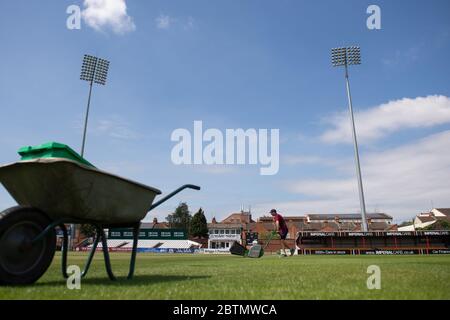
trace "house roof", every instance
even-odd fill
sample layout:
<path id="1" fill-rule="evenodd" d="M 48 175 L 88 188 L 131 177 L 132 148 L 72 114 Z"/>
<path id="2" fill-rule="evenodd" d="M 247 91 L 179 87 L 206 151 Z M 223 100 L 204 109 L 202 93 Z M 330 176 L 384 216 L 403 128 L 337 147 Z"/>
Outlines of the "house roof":
<path id="1" fill-rule="evenodd" d="M 418 216 L 417 218 L 423 223 L 432 221 L 436 220 L 436 218 L 432 216 Z"/>
<path id="2" fill-rule="evenodd" d="M 393 224 L 389 225 L 389 226 L 387 230 L 390 231 L 398 231 L 398 225 L 396 224 Z"/>
<path id="3" fill-rule="evenodd" d="M 446 216 L 444 217 L 436 217 L 436 220 L 441 221 L 445 221 L 450 222 L 450 216 Z"/>
<path id="4" fill-rule="evenodd" d="M 304 216 L 283 216 L 286 222 L 293 221 L 305 221 L 306 219 L 306 217 Z M 271 222 L 273 221 L 273 217 L 269 216 L 263 216 L 258 219 L 258 222 Z"/>
<path id="5" fill-rule="evenodd" d="M 305 220 L 305 217 L 298 216 L 292 217 L 285 217 L 287 226 L 291 232 L 302 231 L 326 231 L 330 232 L 337 231 L 361 231 L 361 223 L 353 221 L 355 220 L 359 220 L 361 216 L 357 214 L 323 215 L 317 214 L 309 215 L 310 221 Z M 274 229 L 272 217 L 262 217 L 258 219 L 258 222 L 239 222 L 231 223 L 234 217 L 237 221 L 241 213 L 236 213 L 231 215 L 227 218 L 227 222 L 213 223 L 208 224 L 208 229 L 235 229 L 244 230 L 248 232 L 258 232 L 262 233 L 270 231 Z M 379 222 L 373 220 L 391 220 L 392 217 L 383 213 L 374 213 L 368 214 L 369 224 L 369 230 L 374 231 L 384 231 L 397 229 L 397 226 L 386 222 Z M 338 217 L 339 221 L 334 219 Z M 447 217 L 442 217 L 443 219 Z"/>
<path id="6" fill-rule="evenodd" d="M 167 223 L 163 222 L 161 223 L 141 223 L 141 229 L 168 229 L 169 227 L 169 225 Z"/>
<path id="7" fill-rule="evenodd" d="M 450 217 L 450 208 L 436 208 L 436 210 L 445 215 L 448 217 Z"/>
<path id="8" fill-rule="evenodd" d="M 244 226 L 242 224 L 234 223 L 208 223 L 208 229 L 240 229 Z"/>
<path id="9" fill-rule="evenodd" d="M 331 222 L 329 223 L 322 223 L 322 228 L 318 231 L 326 232 L 330 232 L 339 231 L 339 225 L 337 223 Z"/>
<path id="10" fill-rule="evenodd" d="M 291 221 L 287 222 L 288 229 L 289 228 L 295 227 L 297 229 L 301 229 L 299 230 L 305 229 L 306 222 L 302 221 Z"/>
<path id="11" fill-rule="evenodd" d="M 340 230 L 343 231 L 350 231 L 354 230 L 356 225 L 354 224 L 356 223 L 350 222 L 342 222 L 338 225 L 340 225 Z"/>
<path id="12" fill-rule="evenodd" d="M 313 223 L 308 223 L 304 225 L 304 231 L 317 231 L 322 229 L 323 227 L 323 223 L 317 222 L 311 222 Z"/>
<path id="13" fill-rule="evenodd" d="M 306 216 L 311 220 L 335 220 L 336 218 L 340 220 L 356 220 L 361 219 L 361 214 L 310 214 Z M 388 215 L 384 213 L 369 213 L 365 215 L 369 219 L 392 219 L 392 216 Z"/>
<path id="14" fill-rule="evenodd" d="M 435 230 L 444 230 L 448 228 L 448 223 L 450 223 L 450 217 L 436 217 L 435 223 L 429 224 L 425 227 L 426 229 Z"/>
<path id="15" fill-rule="evenodd" d="M 384 222 L 372 222 L 374 223 L 369 223 L 368 228 L 369 230 L 374 231 L 382 231 L 389 230 L 391 225 Z"/>
<path id="16" fill-rule="evenodd" d="M 221 223 L 249 223 L 256 222 L 251 218 L 251 214 L 247 212 L 241 212 L 239 213 L 233 213 L 231 214 L 226 218 L 221 221 Z"/>

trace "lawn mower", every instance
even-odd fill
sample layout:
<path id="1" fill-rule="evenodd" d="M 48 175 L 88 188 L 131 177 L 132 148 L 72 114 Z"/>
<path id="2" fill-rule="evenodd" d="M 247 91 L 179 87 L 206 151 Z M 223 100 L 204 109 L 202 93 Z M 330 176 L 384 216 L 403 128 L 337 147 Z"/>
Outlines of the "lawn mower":
<path id="1" fill-rule="evenodd" d="M 239 243 L 240 242 L 235 241 L 230 248 L 230 253 L 234 255 L 237 255 L 245 257 L 254 258 L 261 258 L 264 254 L 265 249 L 266 249 L 270 242 L 278 233 L 274 231 L 272 232 L 271 232 L 267 241 L 263 248 L 262 244 L 255 243 L 248 249 Z"/>

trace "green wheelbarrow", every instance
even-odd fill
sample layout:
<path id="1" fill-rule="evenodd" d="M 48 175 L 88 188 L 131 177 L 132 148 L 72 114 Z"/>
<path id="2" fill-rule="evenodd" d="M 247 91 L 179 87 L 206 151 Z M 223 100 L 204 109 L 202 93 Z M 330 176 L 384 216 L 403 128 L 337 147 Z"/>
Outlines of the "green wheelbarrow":
<path id="1" fill-rule="evenodd" d="M 65 158 L 41 158 L 22 161 L 0 167 L 0 181 L 19 205 L 0 212 L 0 284 L 9 285 L 31 284 L 38 280 L 46 271 L 53 259 L 56 249 L 56 228 L 60 228 L 63 235 L 62 248 L 62 275 L 67 278 L 68 233 L 65 224 L 89 224 L 95 227 L 97 234 L 81 275 L 84 277 L 87 273 L 100 241 L 101 243 L 107 274 L 112 281 L 116 279 L 112 271 L 106 237 L 104 230 L 111 228 L 133 228 L 133 244 L 128 275 L 128 279 L 132 278 L 134 273 L 140 223 L 147 213 L 186 188 L 201 190 L 198 186 L 188 184 L 182 186 L 158 201 L 154 202 L 156 196 L 161 194 L 160 190 L 129 180 L 82 163 Z"/>

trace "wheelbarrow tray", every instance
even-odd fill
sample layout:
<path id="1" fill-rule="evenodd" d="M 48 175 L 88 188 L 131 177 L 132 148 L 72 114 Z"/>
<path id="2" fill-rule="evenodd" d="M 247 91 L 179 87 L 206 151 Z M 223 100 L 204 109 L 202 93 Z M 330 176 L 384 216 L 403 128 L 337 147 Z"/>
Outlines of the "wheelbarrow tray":
<path id="1" fill-rule="evenodd" d="M 71 160 L 60 158 L 48 158 L 22 161 L 0 167 L 0 181 L 19 205 L 30 206 L 40 209 L 54 220 L 62 218 L 91 221 L 106 225 L 135 223 L 143 219 L 150 209 L 155 197 L 161 194 L 160 190 L 87 166 Z"/>

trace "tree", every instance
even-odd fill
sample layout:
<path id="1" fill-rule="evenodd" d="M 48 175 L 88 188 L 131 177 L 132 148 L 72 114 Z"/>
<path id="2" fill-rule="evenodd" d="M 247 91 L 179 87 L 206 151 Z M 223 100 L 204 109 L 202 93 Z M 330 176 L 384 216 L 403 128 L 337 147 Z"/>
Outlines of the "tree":
<path id="1" fill-rule="evenodd" d="M 260 233 L 258 239 L 261 240 L 267 240 L 271 238 L 273 240 L 279 240 L 281 239 L 279 234 L 277 232 L 274 236 L 272 233 L 272 231 L 266 231 L 268 232 L 264 232 Z"/>
<path id="2" fill-rule="evenodd" d="M 181 229 L 189 230 L 189 228 L 192 217 L 190 214 L 188 206 L 185 202 L 181 203 L 180 203 L 173 213 L 168 215 L 166 218 L 170 228 Z"/>
<path id="3" fill-rule="evenodd" d="M 430 225 L 423 228 L 421 229 L 424 230 L 450 230 L 450 222 L 445 220 L 437 220 L 436 222 Z"/>
<path id="4" fill-rule="evenodd" d="M 203 211 L 201 207 L 194 215 L 191 221 L 190 230 L 190 235 L 196 237 L 205 237 L 209 234 L 208 233 L 207 221 Z"/>
<path id="5" fill-rule="evenodd" d="M 414 223 L 414 219 L 411 221 L 404 221 L 398 225 L 398 227 L 402 227 L 412 225 Z"/>
<path id="6" fill-rule="evenodd" d="M 80 228 L 80 232 L 85 236 L 89 238 L 92 237 L 94 237 L 96 233 L 96 231 L 95 227 L 89 224 L 82 224 Z"/>

